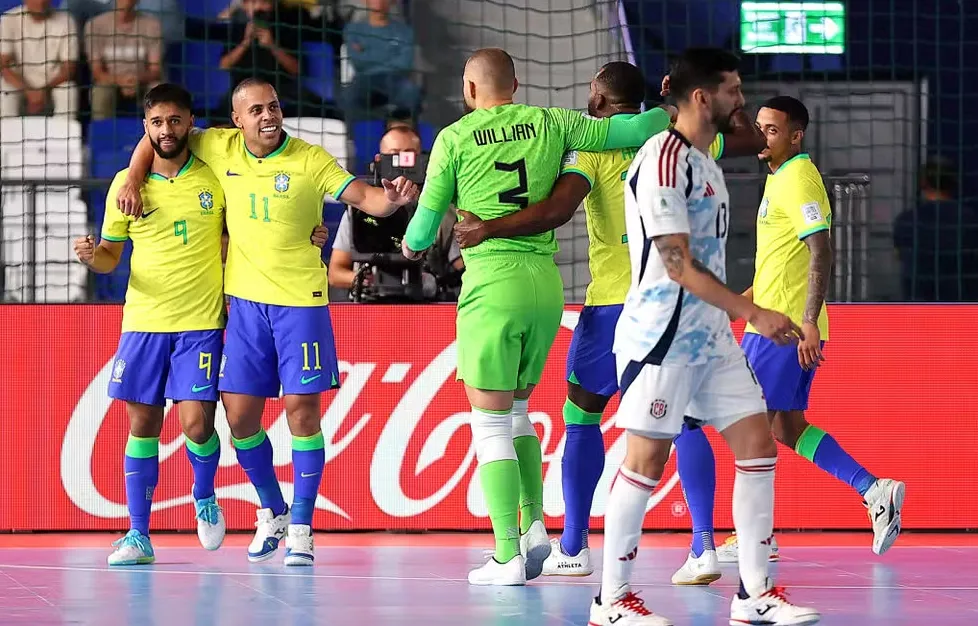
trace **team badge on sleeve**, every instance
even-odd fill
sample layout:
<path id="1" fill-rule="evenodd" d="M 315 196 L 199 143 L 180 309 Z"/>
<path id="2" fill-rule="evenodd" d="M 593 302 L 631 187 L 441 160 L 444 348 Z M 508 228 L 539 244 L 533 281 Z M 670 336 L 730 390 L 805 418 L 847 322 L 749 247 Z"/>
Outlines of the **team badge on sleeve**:
<path id="1" fill-rule="evenodd" d="M 578 161 L 578 155 L 577 151 L 570 151 L 565 154 L 563 161 L 563 165 L 568 166 L 572 165 L 576 165 Z"/>
<path id="2" fill-rule="evenodd" d="M 290 180 L 290 176 L 285 173 L 278 173 L 274 179 L 274 188 L 276 192 L 282 193 L 286 192 L 289 188 Z"/>

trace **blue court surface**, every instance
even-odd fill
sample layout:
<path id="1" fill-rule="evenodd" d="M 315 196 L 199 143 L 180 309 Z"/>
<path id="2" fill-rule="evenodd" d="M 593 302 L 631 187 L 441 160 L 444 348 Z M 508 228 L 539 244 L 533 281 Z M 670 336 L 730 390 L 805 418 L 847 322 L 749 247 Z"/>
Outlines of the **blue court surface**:
<path id="1" fill-rule="evenodd" d="M 505 626 L 586 625 L 590 597 L 597 589 L 598 573 L 588 578 L 541 578 L 522 588 L 480 588 L 467 585 L 466 571 L 482 562 L 482 547 L 491 545 L 489 535 L 318 535 L 317 566 L 310 568 L 284 568 L 280 554 L 265 564 L 251 565 L 245 558 L 246 535 L 230 535 L 220 551 L 206 552 L 188 535 L 155 535 L 156 565 L 110 569 L 104 562 L 114 535 L 0 535 L 0 625 L 80 624 L 161 626 L 270 624 L 296 626 L 317 625 Z M 779 535 L 782 559 L 772 567 L 779 583 L 787 586 L 792 599 L 823 611 L 822 623 L 838 626 L 978 626 L 978 541 L 970 535 L 907 535 L 886 555 L 877 558 L 869 551 L 869 535 Z M 639 552 L 635 581 L 649 607 L 680 625 L 711 626 L 727 624 L 730 597 L 737 583 L 736 566 L 724 566 L 724 577 L 709 587 L 674 587 L 668 583 L 671 575 L 686 555 L 680 535 L 647 535 Z"/>

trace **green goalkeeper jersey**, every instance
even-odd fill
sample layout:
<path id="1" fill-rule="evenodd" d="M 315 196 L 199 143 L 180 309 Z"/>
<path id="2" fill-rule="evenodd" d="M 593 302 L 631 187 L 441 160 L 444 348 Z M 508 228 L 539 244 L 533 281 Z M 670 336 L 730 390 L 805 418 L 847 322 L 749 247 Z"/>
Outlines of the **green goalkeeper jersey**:
<path id="1" fill-rule="evenodd" d="M 487 221 L 523 209 L 548 197 L 560 170 L 564 153 L 570 150 L 595 151 L 641 145 L 650 136 L 668 128 L 669 114 L 661 109 L 655 109 L 627 120 L 611 118 L 597 119 L 568 109 L 535 107 L 519 104 L 506 104 L 487 109 L 475 110 L 441 131 L 436 138 L 429 160 L 425 182 L 418 209 L 406 234 L 407 245 L 414 250 L 423 250 L 430 246 L 442 217 L 450 203 Z M 549 231 L 541 234 L 488 240 L 463 252 L 463 257 L 494 252 L 517 252 L 553 255 L 557 250 L 555 232 Z"/>

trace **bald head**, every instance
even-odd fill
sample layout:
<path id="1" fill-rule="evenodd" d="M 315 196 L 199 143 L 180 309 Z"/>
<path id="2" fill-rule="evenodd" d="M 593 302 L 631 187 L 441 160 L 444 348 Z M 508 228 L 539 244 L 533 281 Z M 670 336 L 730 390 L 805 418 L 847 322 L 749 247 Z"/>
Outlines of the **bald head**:
<path id="1" fill-rule="evenodd" d="M 388 130 L 386 134 L 381 138 L 379 148 L 381 154 L 395 154 L 401 152 L 413 152 L 420 153 L 422 148 L 420 137 L 415 130 L 408 126 L 394 126 Z"/>
<path id="2" fill-rule="evenodd" d="M 484 48 L 473 53 L 466 62 L 463 79 L 465 86 L 465 94 L 466 104 L 473 108 L 478 108 L 492 101 L 497 105 L 503 101 L 511 101 L 518 85 L 516 79 L 514 62 L 511 56 L 503 50 L 498 48 Z"/>

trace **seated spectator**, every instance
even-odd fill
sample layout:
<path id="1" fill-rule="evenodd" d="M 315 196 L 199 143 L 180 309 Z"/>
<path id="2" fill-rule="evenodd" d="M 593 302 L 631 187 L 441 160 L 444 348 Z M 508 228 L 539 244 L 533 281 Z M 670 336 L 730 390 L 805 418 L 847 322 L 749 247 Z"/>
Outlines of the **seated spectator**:
<path id="1" fill-rule="evenodd" d="M 901 212 L 894 224 L 893 235 L 900 262 L 903 300 L 922 302 L 978 302 L 978 212 L 972 207 L 954 200 L 952 190 L 957 189 L 957 177 L 952 164 L 945 160 L 932 159 L 925 167 L 921 177 L 921 201 L 915 208 Z"/>
<path id="2" fill-rule="evenodd" d="M 352 256 L 356 251 L 352 213 L 354 209 L 350 208 L 345 211 L 338 226 L 328 266 L 328 281 L 332 288 L 351 289 L 356 273 Z M 428 251 L 427 262 L 430 268 L 442 277 L 453 271 L 462 271 L 464 267 L 459 248 L 453 234 L 452 229 L 457 220 L 455 213 L 451 210 L 446 212 L 436 242 Z M 391 128 L 380 140 L 380 154 L 395 154 L 403 152 L 421 153 L 421 140 L 418 134 L 410 127 L 398 125 Z M 404 207 L 391 216 L 382 220 L 371 218 L 375 224 L 381 221 L 391 220 L 403 224 L 403 229 L 399 228 L 401 238 L 406 229 L 414 207 Z M 400 249 L 398 244 L 391 249 L 395 251 Z"/>
<path id="3" fill-rule="evenodd" d="M 138 8 L 139 14 L 156 18 L 160 24 L 160 30 L 164 45 L 182 40 L 184 36 L 184 22 L 183 3 L 178 0 L 138 0 Z M 114 9 L 114 0 L 63 0 L 62 8 L 70 13 L 76 20 L 78 24 L 86 24 L 95 17 Z"/>
<path id="4" fill-rule="evenodd" d="M 2 71 L 0 82 L 0 116 L 63 114 L 72 115 L 77 111 L 77 91 L 74 79 L 79 50 L 75 22 L 69 14 L 51 9 L 49 0 L 25 0 L 24 5 L 13 8 L 0 15 L 0 64 Z"/>
<path id="5" fill-rule="evenodd" d="M 241 12 L 246 20 L 233 22 L 229 27 L 229 41 L 219 67 L 230 71 L 232 84 L 236 84 L 245 79 L 255 77 L 264 79 L 275 86 L 285 117 L 312 116 L 328 116 L 328 108 L 317 95 L 299 85 L 300 67 L 297 57 L 300 43 L 305 37 L 300 35 L 303 25 L 303 9 L 292 7 L 270 0 L 243 0 Z"/>
<path id="6" fill-rule="evenodd" d="M 364 111 L 369 112 L 379 105 L 386 105 L 388 115 L 401 118 L 415 118 L 420 110 L 421 100 L 420 86 L 411 79 L 414 63 L 414 33 L 410 26 L 402 22 L 390 19 L 390 0 L 365 0 L 369 14 L 366 21 L 348 23 L 344 29 L 343 36 L 349 59 L 355 73 L 352 81 L 343 91 L 343 108 L 348 122 L 353 121 Z"/>
<path id="7" fill-rule="evenodd" d="M 144 93 L 159 83 L 161 77 L 162 43 L 160 22 L 154 17 L 136 11 L 136 0 L 116 0 L 115 10 L 98 16 L 89 21 L 84 31 L 87 56 L 92 72 L 93 85 L 91 92 L 92 118 L 97 120 L 116 116 L 118 99 L 126 100 L 131 104 L 135 104 L 142 99 Z"/>

